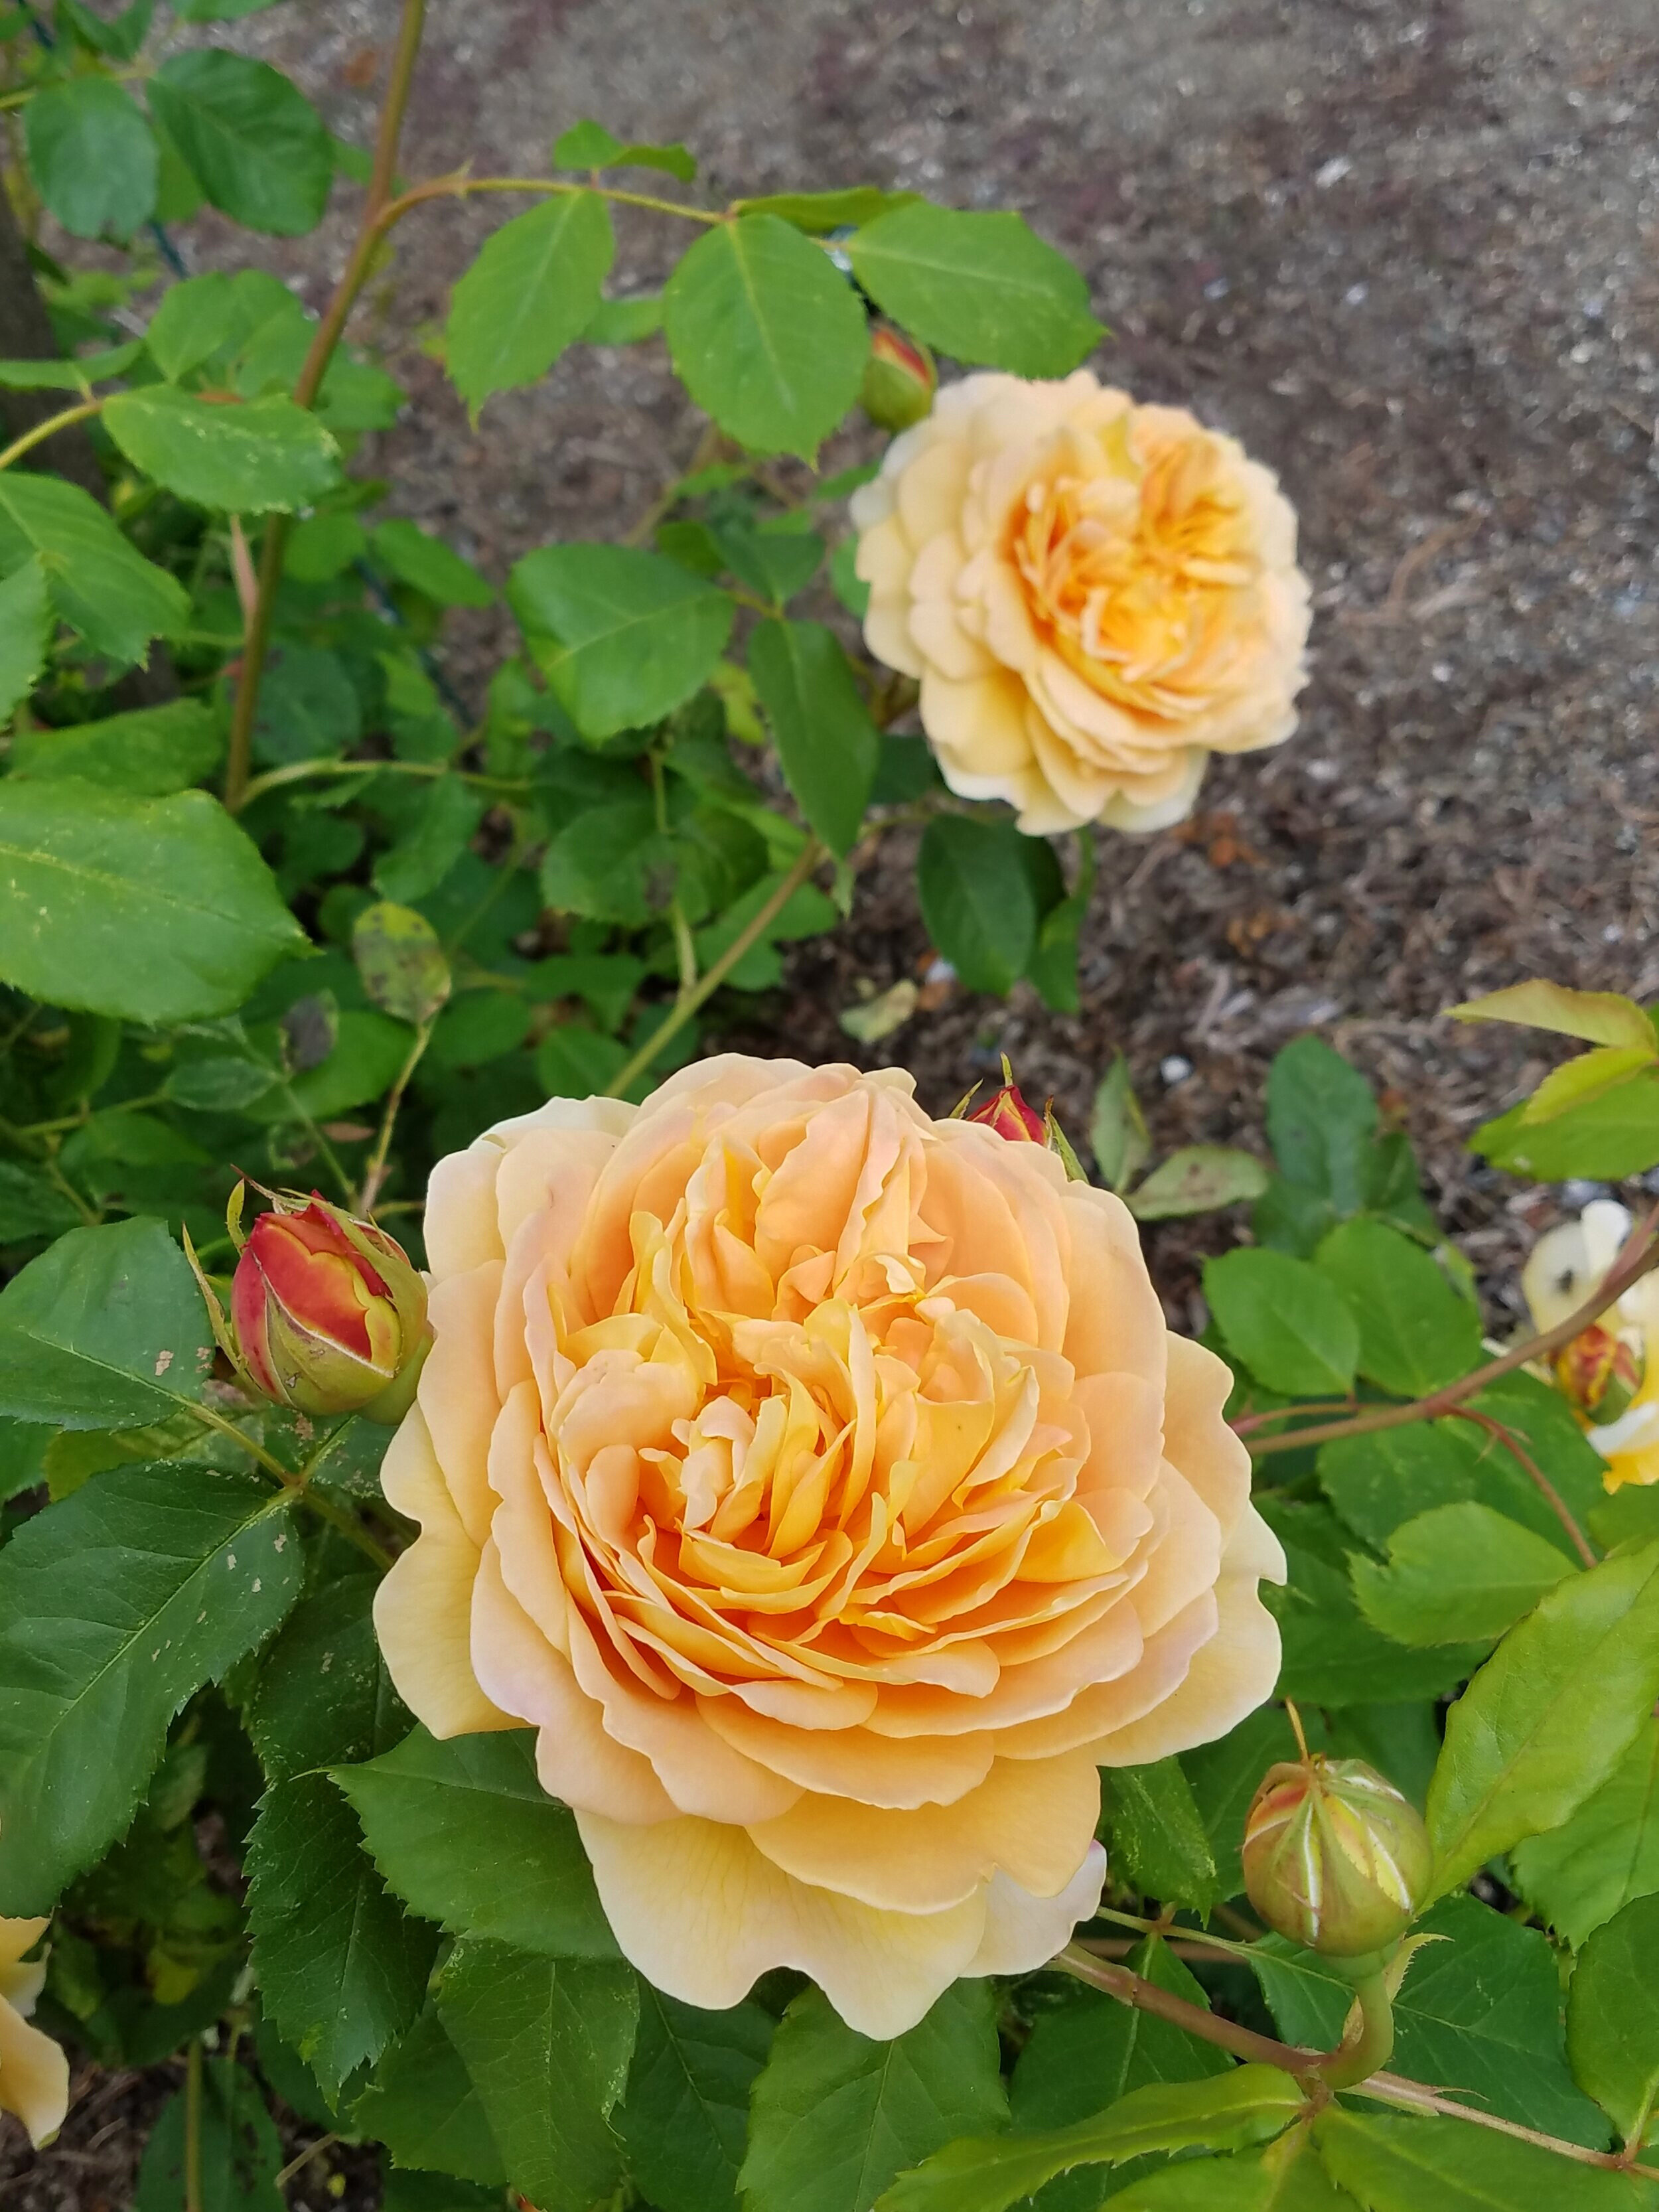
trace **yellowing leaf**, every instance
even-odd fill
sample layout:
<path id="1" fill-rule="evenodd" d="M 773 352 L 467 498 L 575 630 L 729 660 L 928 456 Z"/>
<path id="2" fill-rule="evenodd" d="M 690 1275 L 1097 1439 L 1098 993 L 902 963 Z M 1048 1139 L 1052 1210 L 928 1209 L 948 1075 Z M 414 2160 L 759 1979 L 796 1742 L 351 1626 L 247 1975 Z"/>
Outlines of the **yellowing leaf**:
<path id="1" fill-rule="evenodd" d="M 1523 1105 L 1520 1118 L 1523 1124 L 1533 1125 L 1554 1120 L 1572 1108 L 1598 1097 L 1653 1064 L 1656 1055 L 1653 1045 L 1599 1045 L 1551 1072 Z"/>
<path id="2" fill-rule="evenodd" d="M 1512 986 L 1449 1009 L 1452 1018 L 1465 1021 L 1495 1020 L 1543 1029 L 1600 1045 L 1644 1048 L 1649 1058 L 1659 1057 L 1659 1042 L 1647 1015 L 1633 1000 L 1617 994 L 1582 992 L 1540 979 Z"/>

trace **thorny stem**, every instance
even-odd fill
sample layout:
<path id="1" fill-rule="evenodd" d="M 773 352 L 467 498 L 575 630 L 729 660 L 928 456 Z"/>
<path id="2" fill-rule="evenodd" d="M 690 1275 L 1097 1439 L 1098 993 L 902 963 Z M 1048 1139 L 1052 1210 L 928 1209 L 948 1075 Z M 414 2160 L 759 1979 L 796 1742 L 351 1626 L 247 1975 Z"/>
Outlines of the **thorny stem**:
<path id="1" fill-rule="evenodd" d="M 351 308 L 368 276 L 395 203 L 390 199 L 398 150 L 424 20 L 425 0 L 403 0 L 398 36 L 378 129 L 372 173 L 356 246 L 312 342 L 292 396 L 301 408 L 313 406 Z M 274 513 L 267 521 L 260 564 L 258 594 L 247 626 L 228 741 L 224 803 L 234 813 L 245 804 L 252 755 L 252 737 L 287 534 L 287 518 Z"/>
<path id="2" fill-rule="evenodd" d="M 1599 1557 L 1556 1487 L 1510 1430 L 1496 1418 L 1467 1407 L 1454 1407 L 1451 1417 L 1466 1420 L 1481 1428 L 1510 1452 L 1533 1481 L 1562 1526 L 1588 1569 L 1599 1565 Z"/>
<path id="3" fill-rule="evenodd" d="M 1222 2018 L 1119 1966 L 1097 1958 L 1073 1942 L 1048 1962 L 1051 1968 L 1066 1972 L 1135 2008 L 1155 2014 L 1183 2031 L 1252 2062 L 1268 2064 L 1310 2083 L 1337 2054 L 1296 2048 Z M 1455 2118 L 1500 2132 L 1581 2164 L 1627 2171 L 1659 2179 L 1659 2169 L 1638 2165 L 1626 2153 L 1596 2151 L 1467 2106 L 1421 2084 L 1381 2071 L 1345 2088 L 1344 2094 L 1360 2095 L 1408 2111 Z"/>
<path id="4" fill-rule="evenodd" d="M 67 408 L 41 421 L 0 451 L 0 470 L 4 470 L 36 446 L 56 433 L 100 412 L 105 404 L 103 399 L 90 399 Z"/>
<path id="5" fill-rule="evenodd" d="M 683 991 L 664 1020 L 617 1074 L 604 1095 L 622 1097 L 669 1041 L 714 993 L 812 873 L 825 853 L 817 838 L 809 837 L 798 859 L 769 898 L 689 992 Z"/>
<path id="6" fill-rule="evenodd" d="M 387 1159 L 395 1125 L 405 1092 L 430 1040 L 435 1018 L 434 1014 L 418 1025 L 411 1048 L 387 1096 L 378 1137 L 366 1170 L 355 1211 L 372 1218 L 376 1200 L 387 1170 Z"/>
<path id="7" fill-rule="evenodd" d="M 1618 1301 L 1638 1279 L 1659 1264 L 1659 1238 L 1653 1234 L 1659 1207 L 1636 1228 L 1614 1266 L 1597 1289 L 1559 1326 L 1528 1340 L 1436 1391 L 1407 1404 L 1370 1408 L 1351 1419 L 1322 1423 L 1254 1441 L 1244 1439 L 1257 1458 L 1346 1437 L 1382 1431 L 1449 1414 L 1465 1400 L 1480 1393 L 1502 1376 L 1563 1348 Z"/>

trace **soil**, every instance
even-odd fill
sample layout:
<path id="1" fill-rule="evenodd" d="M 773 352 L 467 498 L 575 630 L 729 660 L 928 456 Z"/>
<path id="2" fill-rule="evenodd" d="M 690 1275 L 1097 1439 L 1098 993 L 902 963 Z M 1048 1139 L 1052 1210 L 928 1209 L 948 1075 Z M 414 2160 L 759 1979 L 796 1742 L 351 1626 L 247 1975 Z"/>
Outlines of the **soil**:
<path id="1" fill-rule="evenodd" d="M 1115 1048 L 1127 1052 L 1158 1143 L 1256 1140 L 1264 1067 L 1282 1042 L 1315 1026 L 1367 1070 L 1419 1144 L 1431 1196 L 1483 1272 L 1500 1326 L 1520 1251 L 1554 1201 L 1480 1168 L 1462 1148 L 1471 1126 L 1520 1095 L 1553 1056 L 1520 1032 L 1462 1030 L 1437 1018 L 1451 1001 L 1528 975 L 1657 996 L 1656 673 L 1659 669 L 1659 17 L 1647 0 L 434 0 L 404 149 L 408 172 L 539 173 L 554 134 L 589 113 L 624 136 L 690 142 L 709 196 L 871 179 L 964 205 L 1013 205 L 1082 264 L 1110 331 L 1093 365 L 1139 395 L 1187 404 L 1278 470 L 1297 507 L 1318 614 L 1301 729 L 1279 752 L 1215 765 L 1193 823 L 1144 843 L 1103 836 L 1076 1017 L 1054 1017 L 1023 989 L 1006 1005 L 957 992 L 867 1050 L 839 1028 L 838 1012 L 928 963 L 903 831 L 865 856 L 852 921 L 798 953 L 767 1019 L 727 1042 L 913 1067 L 926 1103 L 943 1110 L 1007 1050 L 1026 1089 L 1085 1130 L 1094 1085 Z M 494 210 L 443 207 L 416 216 L 358 326 L 410 388 L 410 409 L 363 458 L 392 484 L 389 506 L 444 532 L 497 578 L 521 552 L 557 536 L 617 537 L 697 443 L 657 346 L 569 355 L 540 388 L 492 400 L 476 431 L 423 345 Z M 394 0 L 332 0 L 214 28 L 292 71 L 342 135 L 364 142 L 396 15 Z M 0 2197 L 16 2212 L 120 2212 L 149 2087 L 109 2095 L 106 2080 L 38 2161 L 0 2136 Z M 259 253 L 319 307 L 346 254 L 353 195 L 319 234 Z M 1175 1319 L 1194 1319 L 1194 1256 L 1237 1233 L 1217 1220 L 1155 1231 L 1151 1253 Z M 624 223 L 618 273 L 647 289 L 665 269 L 663 232 Z M 247 240 L 204 217 L 176 241 L 191 269 L 246 257 Z M 451 674 L 465 695 L 490 664 L 486 625 L 457 620 Z"/>

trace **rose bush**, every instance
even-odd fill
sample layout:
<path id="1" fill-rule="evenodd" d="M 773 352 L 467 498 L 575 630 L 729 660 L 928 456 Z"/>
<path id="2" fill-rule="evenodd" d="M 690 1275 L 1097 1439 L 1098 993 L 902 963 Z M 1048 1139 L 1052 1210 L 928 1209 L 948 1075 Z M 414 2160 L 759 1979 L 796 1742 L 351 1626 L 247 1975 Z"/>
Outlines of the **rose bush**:
<path id="1" fill-rule="evenodd" d="M 379 1589 L 375 1626 L 401 1694 L 437 1736 L 530 1722 L 544 1787 L 574 1808 L 606 1915 L 626 1955 L 659 1987 L 705 2008 L 731 2006 L 772 1966 L 809 1972 L 850 2026 L 882 2038 L 909 2029 L 957 1976 L 1030 1970 L 1054 1954 L 1100 1894 L 1098 1765 L 1145 1764 L 1221 1735 L 1267 1693 L 1278 1672 L 1279 1638 L 1256 1584 L 1283 1571 L 1279 1548 L 1249 1503 L 1249 1456 L 1220 1418 L 1231 1378 L 1215 1356 L 1167 1331 L 1127 1212 L 1039 1146 L 919 1111 L 908 1075 L 730 1057 L 684 1070 L 642 1107 L 562 1101 L 495 1129 L 434 1170 L 426 1218 L 434 1340 L 412 1412 L 386 1457 L 386 1495 L 422 1528 Z"/>
<path id="2" fill-rule="evenodd" d="M 1241 752 L 1281 743 L 1294 729 L 1310 617 L 1309 586 L 1296 564 L 1296 519 L 1271 472 L 1183 409 L 1139 404 L 1080 368 L 1061 382 L 1034 383 L 997 374 L 975 374 L 942 390 L 927 419 L 894 440 L 878 477 L 853 496 L 859 574 L 872 587 L 865 639 L 878 659 L 921 681 L 921 717 L 948 784 L 966 798 L 1009 800 L 1027 832 L 1047 833 L 1094 820 L 1140 833 L 1169 826 L 1191 810 L 1210 751 Z"/>

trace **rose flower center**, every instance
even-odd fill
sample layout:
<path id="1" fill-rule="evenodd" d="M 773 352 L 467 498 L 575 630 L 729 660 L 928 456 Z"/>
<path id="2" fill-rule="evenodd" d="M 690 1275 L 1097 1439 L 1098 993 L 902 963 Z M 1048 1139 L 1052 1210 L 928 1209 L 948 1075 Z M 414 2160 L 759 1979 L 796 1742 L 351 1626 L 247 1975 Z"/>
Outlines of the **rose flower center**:
<path id="1" fill-rule="evenodd" d="M 1224 477 L 1210 439 L 1201 434 L 1171 442 L 1147 463 L 1136 459 L 1121 422 L 1093 438 L 1068 428 L 1050 440 L 1044 472 L 1033 477 L 1006 522 L 1006 553 L 1021 580 L 1032 621 L 1071 669 L 1103 696 L 1139 714 L 1179 720 L 1200 712 L 1233 679 L 1243 641 L 1254 629 L 1260 562 L 1250 552 L 1248 520 L 1239 493 Z"/>

